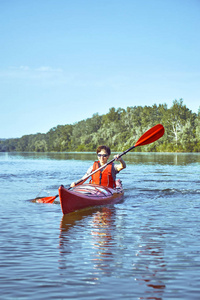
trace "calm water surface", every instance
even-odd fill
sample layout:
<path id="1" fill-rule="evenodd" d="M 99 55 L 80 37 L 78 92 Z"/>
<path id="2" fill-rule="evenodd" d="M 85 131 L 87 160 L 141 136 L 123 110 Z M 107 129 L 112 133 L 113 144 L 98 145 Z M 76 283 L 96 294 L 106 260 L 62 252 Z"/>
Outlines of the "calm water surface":
<path id="1" fill-rule="evenodd" d="M 170 154 L 130 153 L 124 156 L 128 167 L 117 176 L 122 180 L 125 191 L 124 202 L 113 206 L 93 209 L 78 212 L 63 217 L 59 202 L 52 205 L 34 203 L 29 201 L 37 196 L 56 195 L 58 187 L 62 184 L 68 187 L 72 181 L 79 180 L 96 157 L 90 153 L 81 154 L 67 153 L 45 154 L 27 153 L 0 153 L 0 299 L 90 299 L 95 300 L 106 299 L 200 299 L 200 226 L 199 215 L 200 207 L 200 154 Z"/>

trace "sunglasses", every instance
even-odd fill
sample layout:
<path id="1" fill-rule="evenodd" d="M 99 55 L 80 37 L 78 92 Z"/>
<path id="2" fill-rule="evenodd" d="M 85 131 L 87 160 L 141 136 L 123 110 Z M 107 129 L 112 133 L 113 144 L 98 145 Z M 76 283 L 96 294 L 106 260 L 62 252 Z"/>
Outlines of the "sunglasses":
<path id="1" fill-rule="evenodd" d="M 100 154 L 96 155 L 99 157 L 103 157 L 104 158 L 108 156 L 108 154 Z"/>

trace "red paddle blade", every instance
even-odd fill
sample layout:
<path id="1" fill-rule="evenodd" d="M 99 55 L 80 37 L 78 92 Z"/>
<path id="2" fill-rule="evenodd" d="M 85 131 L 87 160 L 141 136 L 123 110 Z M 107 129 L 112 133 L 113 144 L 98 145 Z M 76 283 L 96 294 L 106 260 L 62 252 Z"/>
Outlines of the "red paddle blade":
<path id="1" fill-rule="evenodd" d="M 163 136 L 165 130 L 162 124 L 157 124 L 142 135 L 137 142 L 136 141 L 135 147 L 149 144 L 157 140 Z"/>
<path id="2" fill-rule="evenodd" d="M 36 202 L 41 203 L 53 203 L 54 201 L 58 196 L 58 195 L 54 196 L 40 198 L 38 198 L 37 197 Z"/>

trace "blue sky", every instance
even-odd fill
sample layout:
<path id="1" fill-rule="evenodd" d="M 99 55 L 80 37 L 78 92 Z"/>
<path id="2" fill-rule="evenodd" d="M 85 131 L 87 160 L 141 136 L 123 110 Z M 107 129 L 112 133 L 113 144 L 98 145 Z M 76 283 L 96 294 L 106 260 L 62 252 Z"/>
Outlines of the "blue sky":
<path id="1" fill-rule="evenodd" d="M 0 0 L 0 138 L 20 137 L 27 134 L 33 134 L 38 132 L 45 133 L 53 127 L 58 125 L 71 124 L 90 117 L 95 113 L 104 114 L 112 107 L 141 106 L 166 103 L 169 109 L 173 105 L 173 100 L 182 98 L 184 103 L 188 108 L 197 113 L 200 106 L 200 0 L 194 0 L 36 0 L 32 1 L 22 0 Z"/>

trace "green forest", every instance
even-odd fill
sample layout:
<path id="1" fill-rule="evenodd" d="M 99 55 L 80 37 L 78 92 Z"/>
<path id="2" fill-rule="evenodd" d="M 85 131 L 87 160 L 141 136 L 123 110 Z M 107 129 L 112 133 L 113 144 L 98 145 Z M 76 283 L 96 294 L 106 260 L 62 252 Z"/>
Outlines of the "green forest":
<path id="1" fill-rule="evenodd" d="M 135 151 L 142 152 L 200 152 L 200 108 L 197 114 L 188 109 L 183 103 L 182 99 L 178 100 L 174 100 L 172 105 L 169 109 L 166 104 L 162 104 L 150 106 L 139 106 L 127 107 L 126 109 L 120 108 L 110 108 L 108 113 L 103 115 L 96 113 L 90 118 L 78 122 L 74 124 L 60 125 L 51 129 L 46 133 L 40 133 L 22 136 L 21 138 L 6 139 L 0 141 L 0 152 L 83 152 L 91 152 L 95 151 L 98 145 L 105 144 L 109 146 L 112 151 L 120 152 L 124 151 L 135 144 L 142 134 L 155 125 L 161 123 L 165 128 L 165 133 L 163 137 L 154 143 L 144 146 L 136 148 Z"/>

